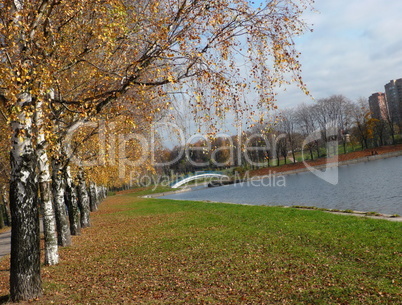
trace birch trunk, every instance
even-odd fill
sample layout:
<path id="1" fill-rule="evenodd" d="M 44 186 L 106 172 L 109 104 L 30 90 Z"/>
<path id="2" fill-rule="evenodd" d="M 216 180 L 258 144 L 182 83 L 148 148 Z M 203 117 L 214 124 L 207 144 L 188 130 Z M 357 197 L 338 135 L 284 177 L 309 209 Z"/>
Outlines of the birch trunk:
<path id="1" fill-rule="evenodd" d="M 97 210 L 98 208 L 98 202 L 97 195 L 96 184 L 92 182 L 91 181 L 89 189 L 90 201 L 90 211 L 93 212 Z"/>
<path id="2" fill-rule="evenodd" d="M 104 186 L 99 186 L 98 188 L 97 186 L 98 202 L 98 206 L 105 198 L 105 190 Z"/>
<path id="3" fill-rule="evenodd" d="M 64 199 L 64 187 L 62 171 L 60 165 L 60 161 L 55 159 L 52 163 L 52 184 L 54 204 L 55 208 L 56 222 L 58 241 L 58 246 L 67 246 L 71 245 L 71 234 L 69 225 L 67 217 L 66 207 Z"/>
<path id="4" fill-rule="evenodd" d="M 37 150 L 36 151 L 38 159 L 38 164 L 39 174 L 38 179 L 40 192 L 40 196 L 43 213 L 43 221 L 45 245 L 45 265 L 54 265 L 58 264 L 59 260 L 57 239 L 55 215 L 53 205 L 51 189 L 51 178 L 48 157 L 46 149 L 46 142 L 42 119 L 42 111 L 41 109 L 42 105 L 39 101 L 36 108 L 37 110 L 36 117 L 38 129 L 39 129 Z"/>
<path id="5" fill-rule="evenodd" d="M 102 200 L 104 200 L 107 196 L 107 188 L 104 186 L 102 186 Z"/>
<path id="6" fill-rule="evenodd" d="M 78 200 L 75 186 L 72 179 L 69 165 L 64 172 L 64 176 L 66 185 L 65 194 L 65 199 L 68 210 L 69 219 L 70 223 L 70 227 L 71 235 L 79 235 L 81 230 L 80 217 L 80 212 L 78 206 Z"/>
<path id="7" fill-rule="evenodd" d="M 5 211 L 5 222 L 7 226 L 11 226 L 11 215 L 9 206 L 9 194 L 8 194 L 6 185 L 5 184 L 2 188 L 2 194 L 1 192 L 2 201 L 4 205 Z"/>
<path id="8" fill-rule="evenodd" d="M 4 217 L 5 213 L 5 209 L 3 204 L 0 204 L 0 229 L 4 228 L 5 226 L 4 218 L 6 217 Z"/>
<path id="9" fill-rule="evenodd" d="M 30 105 L 32 101 L 32 97 L 28 93 L 24 93 L 19 96 L 18 103 L 21 108 L 21 110 L 16 120 L 11 123 L 12 131 L 12 146 L 10 156 L 11 171 L 10 184 L 10 206 L 12 222 L 11 241 L 10 280 L 10 293 L 11 301 L 16 302 L 23 300 L 36 299 L 41 295 L 40 256 L 39 211 L 38 206 L 36 172 L 36 156 L 32 144 L 31 133 L 32 135 L 32 118 L 26 115 L 27 109 Z"/>
<path id="10" fill-rule="evenodd" d="M 89 196 L 86 189 L 85 179 L 84 179 L 82 170 L 81 172 L 80 170 L 78 177 L 79 182 L 77 187 L 78 191 L 78 204 L 81 214 L 81 226 L 82 228 L 89 227 L 90 225 L 90 207 Z"/>

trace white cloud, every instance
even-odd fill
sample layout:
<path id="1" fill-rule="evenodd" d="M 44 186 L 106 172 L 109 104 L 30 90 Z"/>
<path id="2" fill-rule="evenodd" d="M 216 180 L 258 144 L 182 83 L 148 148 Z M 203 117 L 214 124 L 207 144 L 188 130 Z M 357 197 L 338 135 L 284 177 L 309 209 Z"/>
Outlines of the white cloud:
<path id="1" fill-rule="evenodd" d="M 363 0 L 317 0 L 315 6 L 319 13 L 313 12 L 306 14 L 305 18 L 308 23 L 312 23 L 314 31 L 296 39 L 296 44 L 302 53 L 303 77 L 314 97 L 321 98 L 334 94 L 343 94 L 352 99 L 356 99 L 361 96 L 367 97 L 374 92 L 383 91 L 385 83 L 392 79 L 402 77 L 402 37 L 400 33 L 402 26 L 402 19 L 399 15 L 402 11 L 402 1 Z M 308 98 L 299 93 L 297 88 L 291 87 L 278 97 L 278 105 L 282 108 L 308 100 Z"/>

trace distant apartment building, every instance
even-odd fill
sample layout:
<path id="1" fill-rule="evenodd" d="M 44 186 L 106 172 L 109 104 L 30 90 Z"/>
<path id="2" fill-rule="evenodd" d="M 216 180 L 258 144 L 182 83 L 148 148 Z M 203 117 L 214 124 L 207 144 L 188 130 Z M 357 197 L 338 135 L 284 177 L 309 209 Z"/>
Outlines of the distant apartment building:
<path id="1" fill-rule="evenodd" d="M 387 120 L 388 116 L 388 110 L 386 98 L 385 93 L 379 92 L 375 93 L 373 93 L 369 98 L 369 107 L 372 114 L 372 117 L 379 120 Z"/>
<path id="2" fill-rule="evenodd" d="M 402 78 L 394 80 L 392 80 L 388 83 L 385 86 L 385 91 L 388 109 L 391 120 L 396 124 L 402 124 Z"/>

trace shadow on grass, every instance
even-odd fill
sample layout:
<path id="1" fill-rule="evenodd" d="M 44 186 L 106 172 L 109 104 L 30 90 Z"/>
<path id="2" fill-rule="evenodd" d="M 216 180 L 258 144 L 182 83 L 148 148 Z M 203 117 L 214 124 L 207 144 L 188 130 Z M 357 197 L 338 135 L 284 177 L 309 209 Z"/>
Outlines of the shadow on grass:
<path id="1" fill-rule="evenodd" d="M 10 297 L 9 293 L 8 295 L 6 295 L 0 296 L 0 304 L 5 304 L 9 303 Z"/>

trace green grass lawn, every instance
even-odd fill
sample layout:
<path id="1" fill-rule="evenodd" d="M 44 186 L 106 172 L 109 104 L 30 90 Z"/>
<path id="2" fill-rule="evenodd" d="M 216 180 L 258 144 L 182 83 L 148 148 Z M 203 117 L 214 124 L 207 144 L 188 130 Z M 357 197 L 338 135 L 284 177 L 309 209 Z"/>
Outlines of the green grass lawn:
<path id="1" fill-rule="evenodd" d="M 92 214 L 93 226 L 85 230 L 81 236 L 74 238 L 74 245 L 61 250 L 61 262 L 58 266 L 44 267 L 43 272 L 45 294 L 38 304 L 143 304 L 402 304 L 402 224 L 389 221 L 331 214 L 322 211 L 275 207 L 253 206 L 138 198 L 130 194 L 109 196 L 102 204 L 99 211 Z"/>

